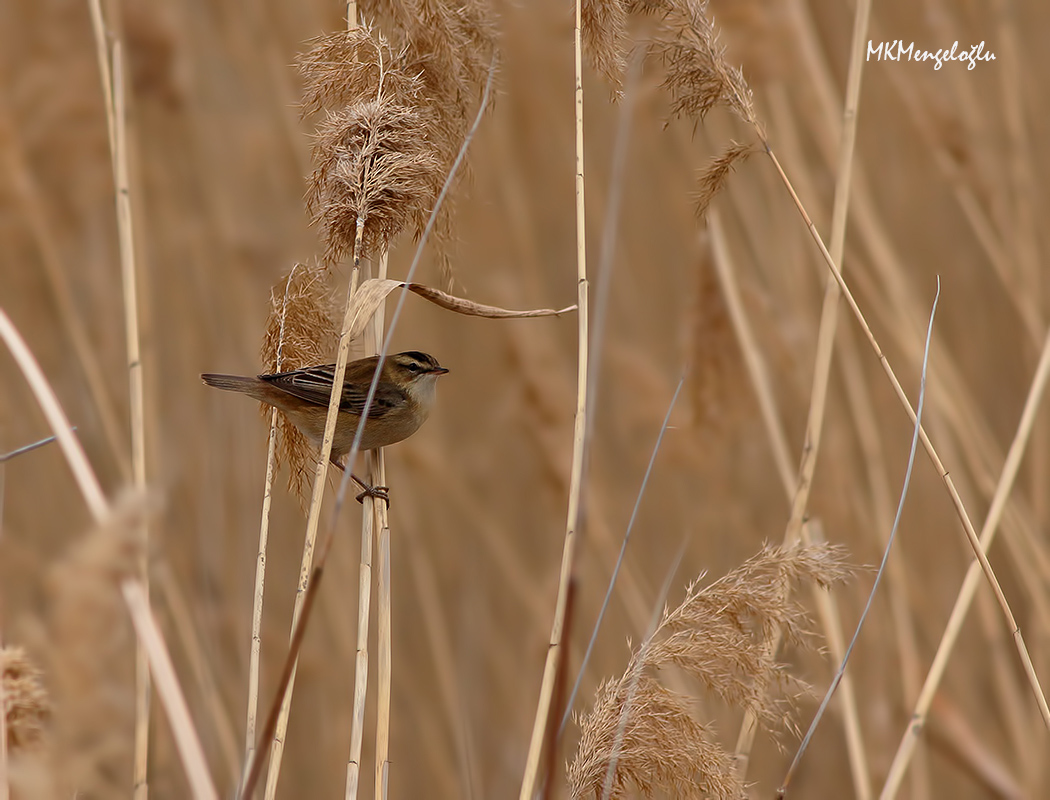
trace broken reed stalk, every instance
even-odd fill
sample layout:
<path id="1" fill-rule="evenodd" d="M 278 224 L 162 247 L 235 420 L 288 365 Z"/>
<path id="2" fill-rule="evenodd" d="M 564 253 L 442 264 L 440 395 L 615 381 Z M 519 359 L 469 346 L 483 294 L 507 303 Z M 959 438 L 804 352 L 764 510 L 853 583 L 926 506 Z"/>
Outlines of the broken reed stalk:
<path id="1" fill-rule="evenodd" d="M 520 800 L 532 800 L 537 786 L 539 768 L 559 666 L 559 659 L 567 658 L 563 636 L 565 630 L 570 586 L 574 577 L 576 549 L 581 513 L 587 418 L 587 394 L 589 326 L 586 250 L 582 61 L 581 0 L 576 0 L 574 40 L 575 91 L 575 171 L 578 313 L 578 348 L 577 391 L 566 527 L 557 601 L 523 779 L 519 796 Z M 553 711 L 560 715 L 560 708 Z"/>
<path id="2" fill-rule="evenodd" d="M 104 98 L 114 183 L 123 292 L 126 351 L 130 398 L 132 467 L 133 482 L 137 490 L 144 493 L 146 488 L 145 407 L 139 327 L 139 305 L 129 170 L 125 80 L 120 39 L 114 41 L 110 52 L 109 36 L 100 0 L 89 0 L 98 63 Z M 148 774 L 150 698 L 150 675 L 145 646 L 139 641 L 136 650 L 136 710 L 134 739 L 133 796 L 136 800 L 146 800 L 148 793 Z M 148 530 L 144 522 L 140 532 L 141 544 L 138 571 L 147 600 L 149 595 L 148 552 Z"/>
<path id="3" fill-rule="evenodd" d="M 784 544 L 790 544 L 798 540 L 802 532 L 822 437 L 838 314 L 840 291 L 836 282 L 829 278 L 826 284 L 818 333 L 809 408 L 800 460 L 790 504 L 790 513 L 784 536 Z M 849 203 L 861 81 L 863 71 L 865 44 L 870 16 L 871 0 L 860 0 L 856 6 L 843 113 L 843 121 L 833 205 L 831 232 L 831 257 L 837 265 L 842 263 Z M 851 770 L 858 798 L 867 798 L 870 794 L 870 774 L 865 761 L 859 725 L 850 724 L 846 727 Z M 746 711 L 737 745 L 738 763 L 746 767 L 757 726 L 753 712 Z M 847 711 L 847 718 L 857 723 L 854 707 Z M 843 693 L 844 703 L 852 698 L 852 692 Z"/>
<path id="4" fill-rule="evenodd" d="M 969 566 L 906 731 L 899 745 L 880 796 L 884 800 L 895 797 L 902 781 L 921 733 L 924 729 L 929 709 L 940 683 L 981 579 L 979 562 L 973 561 Z M 1050 373 L 1050 334 L 1047 335 L 1042 352 L 1014 438 L 1009 451 L 981 533 L 980 546 L 986 552 L 994 541 L 999 522 L 1011 491 L 1033 428 Z"/>

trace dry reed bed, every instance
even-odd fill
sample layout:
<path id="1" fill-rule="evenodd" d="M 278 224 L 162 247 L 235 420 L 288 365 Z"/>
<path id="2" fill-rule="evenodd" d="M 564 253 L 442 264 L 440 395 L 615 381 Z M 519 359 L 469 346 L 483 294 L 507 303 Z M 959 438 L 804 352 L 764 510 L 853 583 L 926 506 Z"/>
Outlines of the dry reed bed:
<path id="1" fill-rule="evenodd" d="M 169 497 L 154 532 L 155 573 L 168 569 L 189 597 L 189 621 L 166 630 L 205 748 L 216 754 L 222 717 L 242 718 L 262 454 L 258 421 L 202 396 L 192 377 L 204 368 L 251 364 L 270 285 L 313 245 L 299 205 L 305 148 L 294 119 L 287 64 L 304 39 L 339 28 L 338 9 L 306 3 L 295 15 L 273 2 L 234 20 L 191 5 L 152 16 L 129 4 L 123 21 L 133 88 L 144 253 L 148 470 Z M 662 73 L 652 63 L 638 91 L 589 476 L 571 663 L 574 667 L 616 552 L 646 454 L 685 357 L 693 362 L 689 408 L 678 412 L 641 511 L 639 530 L 584 685 L 623 672 L 623 632 L 642 640 L 683 527 L 692 535 L 679 572 L 723 573 L 781 534 L 810 391 L 810 368 L 826 274 L 767 162 L 752 156 L 714 198 L 731 267 L 696 244 L 683 163 L 700 166 L 748 131 L 715 110 L 697 139 L 683 126 L 646 125 L 674 110 L 649 89 Z M 394 508 L 393 796 L 504 796 L 516 790 L 554 590 L 555 534 L 564 506 L 572 400 L 572 323 L 485 323 L 413 308 L 397 336 L 408 347 L 423 342 L 454 369 L 433 424 L 391 456 L 394 486 L 412 486 L 412 500 Z M 899 8 L 876 9 L 871 35 L 995 40 L 1001 60 L 975 72 L 925 71 L 921 65 L 867 64 L 847 234 L 840 244 L 849 283 L 910 394 L 935 262 L 946 288 L 931 361 L 930 433 L 974 518 L 991 502 L 1042 342 L 1041 239 L 1033 223 L 1045 203 L 1031 181 L 1042 163 L 1026 133 L 1047 111 L 1026 80 L 1040 61 L 1027 37 L 1039 15 L 933 15 L 928 30 Z M 108 494 L 127 476 L 124 386 L 114 230 L 104 119 L 89 98 L 98 97 L 87 19 L 49 26 L 54 61 L 41 61 L 42 10 L 14 9 L 26 37 L 7 48 L 4 153 L 12 166 L 0 231 L 16 263 L 47 265 L 39 282 L 12 268 L 3 271 L 5 302 L 69 408 Z M 477 140 L 471 189 L 460 198 L 451 263 L 469 294 L 512 307 L 540 306 L 571 293 L 570 122 L 565 61 L 551 60 L 552 41 L 567 43 L 562 10 L 503 7 L 501 98 Z M 930 716 L 929 737 L 906 778 L 912 796 L 1023 796 L 1043 781 L 1039 721 L 997 611 L 979 590 L 974 624 L 965 627 Z M 884 601 L 862 636 L 854 671 L 866 761 L 881 784 L 969 561 L 935 475 L 920 465 Z M 741 51 L 767 134 L 821 233 L 832 213 L 849 22 L 839 10 L 794 2 L 773 10 L 759 3 L 726 16 L 730 64 Z M 861 562 L 877 560 L 903 464 L 909 426 L 849 320 L 838 325 L 820 455 L 807 508 Z M 56 600 L 44 604 L 39 577 L 86 525 L 84 513 L 43 499 L 72 493 L 53 445 L 5 465 L 0 574 L 4 588 L 3 640 L 25 643 L 57 693 L 65 647 L 53 626 Z M 342 785 L 349 721 L 356 549 L 340 534 L 305 649 L 281 784 L 314 795 Z M 992 558 L 1025 635 L 1045 619 L 1046 426 L 1039 416 Z M 293 592 L 298 504 L 277 490 L 273 499 L 260 695 L 270 698 L 287 636 L 286 598 Z M 588 229 L 594 238 L 612 192 L 604 167 L 616 120 L 601 83 L 587 81 Z M 822 769 L 801 774 L 799 792 L 843 795 L 855 786 L 832 718 L 810 753 Z M 185 795 L 166 723 L 154 725 L 150 789 L 157 797 Z M 130 724 L 91 733 L 109 749 L 76 748 L 87 766 L 130 775 Z M 45 433 L 19 378 L 11 375 L 5 446 Z M 760 736 L 750 767 L 761 788 L 780 781 L 786 760 Z M 768 380 L 755 404 L 753 370 L 734 350 L 744 322 Z M 130 715 L 130 660 L 98 677 Z M 635 29 L 598 18 L 614 34 L 600 72 L 623 75 L 615 55 Z M 724 743 L 740 721 L 727 706 L 707 701 L 698 719 L 713 719 Z M 838 595 L 846 628 L 858 611 L 865 577 Z M 803 653 L 789 653 L 812 683 L 824 684 L 828 668 Z M 118 601 L 109 614 L 126 655 L 133 639 Z M 404 274 L 411 246 L 392 251 L 391 274 Z M 154 600 L 160 618 L 177 620 L 178 601 Z M 197 64 L 226 69 L 228 84 L 211 82 Z M 1038 673 L 1045 674 L 1045 645 L 1029 638 Z M 211 769 L 224 786 L 236 778 L 216 757 Z M 48 113 L 84 135 L 64 140 Z M 769 45 L 752 52 L 731 47 L 749 36 Z M 378 23 L 393 37 L 407 22 L 390 17 Z M 739 284 L 730 308 L 726 277 Z M 243 106 L 227 102 L 235 85 Z"/>

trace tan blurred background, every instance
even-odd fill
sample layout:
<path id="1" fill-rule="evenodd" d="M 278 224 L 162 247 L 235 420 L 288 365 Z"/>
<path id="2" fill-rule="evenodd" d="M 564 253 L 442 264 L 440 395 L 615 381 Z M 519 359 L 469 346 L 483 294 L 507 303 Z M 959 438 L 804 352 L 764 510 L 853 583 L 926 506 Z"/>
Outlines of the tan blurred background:
<path id="1" fill-rule="evenodd" d="M 133 164 L 148 410 L 148 478 L 164 501 L 153 535 L 154 563 L 170 569 L 185 598 L 232 738 L 223 736 L 162 599 L 156 601 L 219 785 L 228 790 L 242 746 L 253 577 L 265 459 L 265 427 L 251 402 L 201 386 L 200 371 L 256 372 L 270 288 L 292 264 L 319 252 L 301 201 L 309 168 L 309 129 L 298 121 L 295 58 L 309 38 L 341 27 L 341 2 L 126 2 L 107 7 L 122 24 L 132 88 Z M 562 546 L 575 392 L 576 318 L 493 321 L 454 316 L 409 297 L 393 348 L 428 350 L 450 369 L 429 424 L 388 456 L 392 492 L 394 661 L 391 797 L 509 797 L 517 793 L 542 672 Z M 1050 55 L 1041 47 L 1050 16 L 1041 2 L 878 2 L 870 37 L 932 48 L 985 41 L 998 60 L 976 66 L 868 62 L 862 90 L 854 197 L 845 258 L 847 277 L 911 397 L 917 396 L 922 329 L 941 276 L 934 368 L 956 370 L 958 386 L 931 376 L 928 425 L 978 527 L 1020 413 L 1045 330 L 1047 80 Z M 745 128 L 717 110 L 702 129 L 666 121 L 667 102 L 652 64 L 637 88 L 600 378 L 571 656 L 575 675 L 665 409 L 687 359 L 695 364 L 643 501 L 622 578 L 584 680 L 579 708 L 587 708 L 599 679 L 621 673 L 681 545 L 686 550 L 668 601 L 704 569 L 717 577 L 783 534 L 788 505 L 692 203 L 696 170 Z M 109 494 L 128 483 L 128 402 L 117 235 L 104 115 L 87 4 L 52 0 L 5 0 L 0 6 L 0 301 L 41 361 Z M 575 301 L 571 10 L 567 2 L 498 3 L 502 56 L 495 103 L 471 151 L 472 177 L 458 189 L 453 263 L 457 294 L 512 308 L 559 307 Z M 853 9 L 827 0 L 713 3 L 732 63 L 742 63 L 771 140 L 821 232 L 827 233 Z M 741 166 L 718 201 L 744 299 L 797 463 L 808 400 L 825 270 L 770 162 L 758 154 Z M 997 611 L 981 596 L 948 672 L 921 759 L 931 797 L 1041 796 L 1047 741 Z M 854 383 L 870 401 L 884 468 L 863 448 L 837 359 L 810 513 L 858 564 L 876 564 L 903 474 L 912 429 L 845 307 L 841 326 L 852 343 Z M 299 670 L 279 797 L 329 797 L 341 792 L 349 741 L 359 548 L 357 505 L 346 516 Z M 90 521 L 59 450 L 52 446 L 4 465 L 0 605 L 3 640 L 24 643 L 45 666 L 55 657 L 56 566 Z M 970 558 L 941 480 L 920 452 L 898 540 L 922 678 Z M 992 552 L 1043 680 L 1050 679 L 1043 600 L 1050 442 L 1042 419 L 1015 489 L 1029 550 Z M 894 619 L 883 593 L 861 638 L 853 660 L 868 758 L 878 787 L 909 716 Z M 265 612 L 263 698 L 270 698 L 288 633 L 304 520 L 281 475 L 274 505 Z M 619 111 L 591 70 L 586 85 L 589 257 L 597 270 Z M 798 798 L 852 796 L 840 721 L 833 713 L 823 724 L 795 783 Z M 6 350 L 0 357 L 0 450 L 47 436 L 49 430 Z M 129 765 L 131 690 L 124 673 L 89 689 L 107 694 L 125 715 L 95 720 L 112 764 Z M 152 797 L 187 796 L 162 709 L 155 707 Z M 772 795 L 796 741 L 761 736 L 753 759 L 754 797 Z M 118 427 L 108 438 L 74 341 L 97 359 Z M 837 592 L 847 629 L 853 628 L 873 576 L 868 571 Z M 831 675 L 829 663 L 805 656 L 795 669 L 822 690 Z M 712 704 L 719 735 L 732 748 L 740 716 Z M 402 277 L 414 249 L 407 236 L 392 250 L 391 274 Z M 893 492 L 876 515 L 873 469 Z M 571 759 L 577 735 L 571 727 L 557 764 Z M 438 268 L 426 262 L 420 280 L 440 285 Z M 983 463 L 965 444 L 986 443 Z M 817 703 L 802 702 L 803 726 Z M 1004 774 L 998 793 L 986 775 Z"/>

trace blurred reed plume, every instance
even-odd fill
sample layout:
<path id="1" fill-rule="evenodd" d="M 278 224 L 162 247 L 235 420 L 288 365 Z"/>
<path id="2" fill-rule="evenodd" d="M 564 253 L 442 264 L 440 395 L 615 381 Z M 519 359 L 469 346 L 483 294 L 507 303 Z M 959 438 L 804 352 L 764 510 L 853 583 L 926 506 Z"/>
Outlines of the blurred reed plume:
<path id="1" fill-rule="evenodd" d="M 719 285 L 706 231 L 701 236 L 704 245 L 694 272 L 692 298 L 685 317 L 683 349 L 688 372 L 688 383 L 693 423 L 700 429 L 714 431 L 717 425 L 725 423 L 732 415 L 740 413 L 738 398 L 743 392 L 743 371 L 740 367 L 740 350 L 736 342 L 726 302 Z"/>
<path id="2" fill-rule="evenodd" d="M 296 263 L 271 289 L 270 304 L 260 355 L 263 371 L 269 373 L 290 371 L 333 361 L 338 338 L 338 307 L 327 281 L 327 271 L 321 265 Z M 288 487 L 302 500 L 305 479 L 311 463 L 312 448 L 296 427 L 282 414 L 277 414 L 278 445 L 275 452 L 276 457 L 285 459 L 289 468 Z M 261 403 L 261 412 L 268 417 L 273 412 L 272 408 Z"/>
<path id="3" fill-rule="evenodd" d="M 15 756 L 20 751 L 41 745 L 44 738 L 44 726 L 50 714 L 50 702 L 48 694 L 41 681 L 42 672 L 30 659 L 22 647 L 8 646 L 0 649 L 0 676 L 2 676 L 3 710 L 5 716 L 8 756 Z"/>
<path id="4" fill-rule="evenodd" d="M 738 798 L 744 795 L 743 783 L 734 771 L 732 757 L 713 738 L 711 728 L 695 720 L 689 698 L 662 685 L 659 671 L 674 667 L 732 706 L 750 710 L 771 727 L 790 727 L 789 715 L 801 684 L 768 646 L 779 630 L 793 645 L 812 646 L 807 610 L 789 598 L 789 588 L 803 582 L 827 587 L 849 576 L 842 547 L 819 546 L 767 547 L 740 567 L 701 589 L 702 576 L 688 586 L 685 599 L 674 611 L 665 611 L 654 631 L 633 654 L 626 670 L 619 679 L 605 681 L 599 688 L 594 708 L 581 719 L 581 741 L 568 775 L 573 798 L 625 796 L 629 785 L 650 798 L 658 791 L 686 798 Z M 781 690 L 778 696 L 769 695 L 771 686 Z"/>
<path id="5" fill-rule="evenodd" d="M 0 647 L 0 675 L 2 679 L 2 700 L 0 712 L 4 714 L 4 730 L 6 734 L 6 749 L 3 767 L 0 771 L 0 791 L 9 790 L 12 800 L 49 800 L 54 797 L 53 760 L 47 728 L 51 712 L 50 697 L 42 682 L 43 673 L 31 659 L 23 648 L 16 646 Z"/>
<path id="6" fill-rule="evenodd" d="M 134 717 L 134 636 L 118 585 L 122 578 L 135 574 L 141 549 L 140 528 L 147 519 L 148 503 L 138 494 L 126 493 L 113 502 L 110 518 L 71 545 L 65 555 L 48 570 L 47 582 L 51 608 L 49 616 L 50 647 L 48 675 L 55 702 L 55 749 L 63 786 L 73 787 L 81 797 L 110 797 L 126 791 L 133 750 L 125 731 L 132 729 Z"/>

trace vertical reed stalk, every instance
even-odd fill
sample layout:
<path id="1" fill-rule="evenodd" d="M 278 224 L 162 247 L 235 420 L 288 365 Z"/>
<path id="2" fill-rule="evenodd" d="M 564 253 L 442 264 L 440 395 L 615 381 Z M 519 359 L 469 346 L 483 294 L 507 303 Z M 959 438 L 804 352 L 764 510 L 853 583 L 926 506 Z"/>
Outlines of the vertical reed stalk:
<path id="1" fill-rule="evenodd" d="M 277 411 L 275 407 L 270 413 L 270 425 L 257 557 L 252 616 L 252 629 L 249 662 L 249 678 L 245 736 L 245 765 L 251 762 L 256 745 L 261 646 L 261 634 L 269 524 L 273 482 L 276 464 Z M 289 294 L 297 264 L 290 271 L 286 281 L 281 314 L 275 371 L 281 371 L 285 325 L 287 315 Z"/>
<path id="2" fill-rule="evenodd" d="M 363 740 L 369 657 L 368 652 L 368 638 L 372 582 L 373 514 L 367 513 L 362 516 L 359 580 L 357 643 L 354 677 L 355 681 L 350 751 L 347 767 L 345 800 L 356 800 L 360 777 L 360 763 Z"/>
<path id="3" fill-rule="evenodd" d="M 304 603 L 311 572 L 317 536 L 321 506 L 325 490 L 327 473 L 350 348 L 350 329 L 354 315 L 353 298 L 358 280 L 363 223 L 359 218 L 354 254 L 354 265 L 351 277 L 338 349 L 331 397 L 328 408 L 324 434 L 315 473 L 297 589 L 294 603 L 291 630 L 294 635 Z M 279 776 L 298 661 L 297 656 L 282 701 L 273 740 L 265 792 L 265 800 L 274 800 Z"/>
<path id="4" fill-rule="evenodd" d="M 557 601 L 535 718 L 519 798 L 523 800 L 531 800 L 538 785 L 538 773 L 555 684 L 559 671 L 559 659 L 565 658 L 563 637 L 574 565 L 582 498 L 585 449 L 589 327 L 586 249 L 582 61 L 581 26 L 581 0 L 576 0 L 574 42 L 575 88 L 575 172 L 578 308 L 578 347 L 577 392 L 566 528 Z M 556 747 L 556 740 L 549 743 L 551 747 Z"/>
<path id="5" fill-rule="evenodd" d="M 378 535 L 378 597 L 377 708 L 375 775 L 375 800 L 385 800 L 388 791 L 389 761 L 390 712 L 392 688 L 392 621 L 390 549 L 391 545 L 387 503 L 366 496 L 362 514 L 374 516 L 374 529 Z M 373 486 L 386 486 L 385 456 L 381 448 L 373 451 L 369 480 Z M 372 317 L 371 350 L 378 353 L 383 340 L 385 321 L 385 308 L 382 303 Z M 388 251 L 384 250 L 380 256 L 378 278 L 385 281 L 388 274 Z"/>
<path id="6" fill-rule="evenodd" d="M 129 174 L 126 99 L 121 43 L 115 40 L 110 53 L 107 30 L 100 0 L 89 0 L 104 98 L 114 179 L 125 318 L 126 360 L 129 378 L 133 483 L 138 491 L 144 492 L 146 487 L 144 391 L 139 330 L 139 303 Z M 136 650 L 136 711 L 134 741 L 133 794 L 135 800 L 146 800 L 148 793 L 148 763 L 150 700 L 151 695 L 149 665 L 144 645 L 139 640 Z M 147 601 L 149 597 L 148 550 L 148 530 L 144 522 L 140 530 L 141 546 L 139 553 L 138 576 Z"/>
<path id="7" fill-rule="evenodd" d="M 363 507 L 362 515 L 359 578 L 358 617 L 350 754 L 348 759 L 345 789 L 345 800 L 356 800 L 360 781 L 361 756 L 363 745 L 369 660 L 368 645 L 371 599 L 373 547 L 373 534 L 375 518 L 371 498 L 367 498 L 369 505 Z M 348 31 L 358 26 L 357 0 L 348 0 L 346 6 L 346 22 Z M 359 218 L 354 252 L 356 262 L 363 231 L 363 220 Z M 375 477 L 370 464 L 368 472 L 368 480 L 373 481 Z M 353 285 L 352 292 L 356 289 L 357 271 L 350 281 Z M 384 250 L 381 269 L 385 272 L 386 254 Z M 373 336 L 372 350 L 378 339 Z M 345 469 L 350 470 L 353 466 L 348 462 Z M 382 305 L 376 314 L 382 313 Z"/>
<path id="8" fill-rule="evenodd" d="M 263 610 L 269 522 L 276 457 L 277 410 L 273 409 L 270 414 L 270 421 L 263 495 L 253 596 L 251 640 L 249 659 L 248 690 L 245 735 L 245 764 L 250 762 L 255 751 L 260 671 L 262 615 Z"/>

